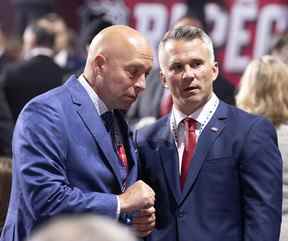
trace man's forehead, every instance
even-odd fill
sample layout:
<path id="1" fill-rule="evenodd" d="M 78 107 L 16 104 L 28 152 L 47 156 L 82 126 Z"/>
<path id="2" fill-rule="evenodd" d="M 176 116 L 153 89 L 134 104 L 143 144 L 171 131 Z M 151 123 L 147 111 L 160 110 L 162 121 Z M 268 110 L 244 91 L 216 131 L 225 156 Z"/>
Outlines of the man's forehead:
<path id="1" fill-rule="evenodd" d="M 153 61 L 152 57 L 151 57 L 144 55 L 143 56 L 139 56 L 126 63 L 125 66 L 128 68 L 133 68 L 142 69 L 146 71 L 147 69 L 151 69 L 152 67 Z"/>
<path id="2" fill-rule="evenodd" d="M 136 53 L 138 57 L 143 59 L 153 61 L 153 54 L 152 50 L 150 51 L 137 51 L 137 53 Z"/>
<path id="3" fill-rule="evenodd" d="M 187 39 L 182 39 L 176 40 L 172 39 L 167 41 L 164 46 L 164 49 L 169 52 L 181 51 L 185 51 L 185 49 L 190 49 L 196 47 L 198 48 L 198 44 L 200 46 L 205 45 L 205 44 L 201 39 L 197 38 L 189 40 Z"/>
<path id="4" fill-rule="evenodd" d="M 207 55 L 209 55 L 209 50 L 207 46 L 201 39 L 194 39 L 190 41 L 182 40 L 175 40 L 167 42 L 165 46 L 164 45 L 163 54 L 164 52 L 163 58 L 168 58 L 170 62 L 171 61 L 178 58 L 192 58 L 190 59 L 197 58 L 195 59 L 203 58 Z"/>

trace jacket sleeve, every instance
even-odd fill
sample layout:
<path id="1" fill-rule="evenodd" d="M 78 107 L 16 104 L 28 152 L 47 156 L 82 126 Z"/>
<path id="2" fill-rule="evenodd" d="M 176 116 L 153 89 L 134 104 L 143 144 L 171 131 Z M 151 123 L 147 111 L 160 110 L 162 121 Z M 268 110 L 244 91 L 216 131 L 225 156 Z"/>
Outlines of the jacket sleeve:
<path id="1" fill-rule="evenodd" d="M 278 149 L 277 142 L 277 138 L 275 130 L 271 123 L 261 118 L 258 118 L 251 127 L 243 148 L 240 166 L 240 185 L 242 194 L 243 222 L 244 234 L 243 241 L 255 241 L 259 240 L 266 241 L 278 241 L 281 223 L 282 188 L 282 162 L 281 155 Z"/>

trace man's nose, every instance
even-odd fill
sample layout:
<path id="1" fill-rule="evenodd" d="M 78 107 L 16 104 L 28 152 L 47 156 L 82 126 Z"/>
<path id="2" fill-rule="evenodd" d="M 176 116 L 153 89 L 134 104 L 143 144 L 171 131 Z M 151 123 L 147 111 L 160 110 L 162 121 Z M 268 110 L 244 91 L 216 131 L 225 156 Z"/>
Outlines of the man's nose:
<path id="1" fill-rule="evenodd" d="M 187 64 L 188 65 L 185 65 L 183 74 L 183 78 L 193 78 L 195 74 L 193 68 L 191 66 Z"/>
<path id="2" fill-rule="evenodd" d="M 145 89 L 145 77 L 146 79 L 145 74 L 141 74 L 143 75 L 139 76 L 139 79 L 138 77 L 136 84 L 135 82 L 135 87 L 136 87 L 141 91 Z"/>

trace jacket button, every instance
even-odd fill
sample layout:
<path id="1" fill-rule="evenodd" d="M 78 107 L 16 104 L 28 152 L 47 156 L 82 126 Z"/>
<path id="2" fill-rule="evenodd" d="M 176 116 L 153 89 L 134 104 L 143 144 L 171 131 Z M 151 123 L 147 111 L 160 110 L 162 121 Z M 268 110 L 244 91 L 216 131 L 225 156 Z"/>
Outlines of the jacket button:
<path id="1" fill-rule="evenodd" d="M 180 218 L 184 217 L 185 213 L 184 215 L 184 211 L 179 210 L 177 216 Z"/>

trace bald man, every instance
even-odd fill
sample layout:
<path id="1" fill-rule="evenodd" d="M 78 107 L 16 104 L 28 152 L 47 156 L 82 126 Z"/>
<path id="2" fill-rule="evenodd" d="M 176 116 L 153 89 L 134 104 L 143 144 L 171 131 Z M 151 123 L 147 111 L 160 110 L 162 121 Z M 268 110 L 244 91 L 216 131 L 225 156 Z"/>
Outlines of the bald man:
<path id="1" fill-rule="evenodd" d="M 127 110 L 145 86 L 145 78 L 151 69 L 152 61 L 152 50 L 144 37 L 138 32 L 126 26 L 113 26 L 102 30 L 93 40 L 90 46 L 84 71 L 78 78 L 71 76 L 64 85 L 32 99 L 24 108 L 18 119 L 15 129 L 13 144 L 13 184 L 10 203 L 5 225 L 2 232 L 1 241 L 23 241 L 39 225 L 60 214 L 75 213 L 91 213 L 108 216 L 133 225 L 140 236 L 145 236 L 150 233 L 155 224 L 154 193 L 152 189 L 142 181 L 137 181 L 137 154 L 131 139 L 131 133 L 122 115 L 122 110 Z"/>

